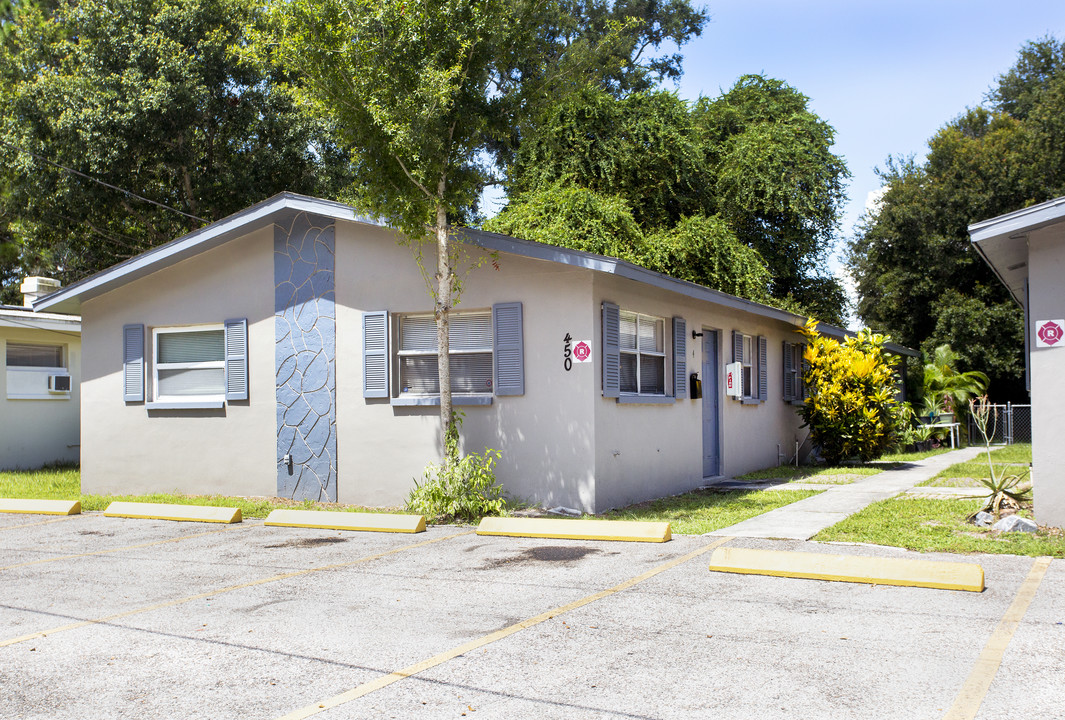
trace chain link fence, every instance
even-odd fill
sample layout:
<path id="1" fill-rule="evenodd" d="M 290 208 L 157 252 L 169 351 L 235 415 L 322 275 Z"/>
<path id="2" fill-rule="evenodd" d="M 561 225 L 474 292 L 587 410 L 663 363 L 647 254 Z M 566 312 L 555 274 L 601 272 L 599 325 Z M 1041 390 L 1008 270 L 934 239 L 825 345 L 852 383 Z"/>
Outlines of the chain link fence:
<path id="1" fill-rule="evenodd" d="M 1031 443 L 1031 405 L 999 404 L 989 405 L 993 413 L 992 418 L 989 422 L 989 430 L 993 429 L 995 434 L 991 438 L 991 444 L 1000 444 Z M 970 414 L 968 425 L 970 443 L 981 441 L 979 432 Z"/>

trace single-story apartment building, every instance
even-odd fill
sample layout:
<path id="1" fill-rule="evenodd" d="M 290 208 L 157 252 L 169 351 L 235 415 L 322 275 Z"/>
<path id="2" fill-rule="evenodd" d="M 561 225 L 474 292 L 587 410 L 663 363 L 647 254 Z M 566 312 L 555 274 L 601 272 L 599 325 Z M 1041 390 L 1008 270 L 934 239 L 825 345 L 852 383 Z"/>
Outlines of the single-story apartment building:
<path id="1" fill-rule="evenodd" d="M 80 312 L 84 329 L 83 371 L 82 480 L 85 492 L 173 491 L 308 498 L 378 506 L 401 504 L 428 463 L 440 460 L 436 344 L 431 295 L 410 247 L 396 232 L 340 203 L 284 193 L 38 300 L 36 310 Z M 462 296 L 451 317 L 452 390 L 463 415 L 462 437 L 466 451 L 501 450 L 497 476 L 511 496 L 551 507 L 560 505 L 592 512 L 698 488 L 708 476 L 735 475 L 789 460 L 807 435 L 800 421 L 800 316 L 656 273 L 619 260 L 474 230 L 462 230 Z M 725 365 L 733 364 L 735 392 L 727 395 Z M 427 244 L 423 262 L 435 268 L 435 249 Z"/>
<path id="2" fill-rule="evenodd" d="M 59 282 L 46 278 L 30 277 L 22 283 L 25 307 L 0 305 L 0 469 L 33 469 L 48 464 L 75 463 L 79 460 L 80 376 L 81 340 L 80 320 L 77 316 L 34 312 L 30 306 L 33 300 L 59 289 Z"/>
<path id="3" fill-rule="evenodd" d="M 1026 382 L 1031 398 L 1034 512 L 1038 523 L 1065 528 L 1065 448 L 1060 433 L 1065 424 L 1065 341 L 1065 247 L 1065 196 L 1050 201 L 971 225 L 968 230 L 975 247 L 1024 310 Z"/>

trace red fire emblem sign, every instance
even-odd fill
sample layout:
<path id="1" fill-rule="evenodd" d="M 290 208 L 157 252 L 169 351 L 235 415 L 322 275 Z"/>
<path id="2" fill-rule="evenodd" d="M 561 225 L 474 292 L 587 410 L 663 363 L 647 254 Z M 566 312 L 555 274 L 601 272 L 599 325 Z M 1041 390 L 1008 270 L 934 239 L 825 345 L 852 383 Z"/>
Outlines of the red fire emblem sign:
<path id="1" fill-rule="evenodd" d="M 1047 321 L 1038 327 L 1037 335 L 1042 344 L 1048 346 L 1052 346 L 1058 344 L 1065 335 L 1065 331 L 1056 321 Z"/>
<path id="2" fill-rule="evenodd" d="M 591 354 L 591 348 L 585 341 L 580 341 L 575 344 L 573 351 L 574 357 L 580 362 L 587 361 Z"/>

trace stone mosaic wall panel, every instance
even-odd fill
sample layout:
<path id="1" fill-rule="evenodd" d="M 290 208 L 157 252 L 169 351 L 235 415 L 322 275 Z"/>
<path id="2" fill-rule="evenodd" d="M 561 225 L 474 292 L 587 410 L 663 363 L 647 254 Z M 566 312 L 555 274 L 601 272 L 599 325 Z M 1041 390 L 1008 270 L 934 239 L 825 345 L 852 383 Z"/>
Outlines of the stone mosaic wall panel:
<path id="1" fill-rule="evenodd" d="M 335 282 L 334 277 L 335 237 L 333 221 L 300 212 L 288 227 L 275 225 L 274 253 L 277 428 L 278 496 L 302 500 L 337 501 L 336 420 Z"/>

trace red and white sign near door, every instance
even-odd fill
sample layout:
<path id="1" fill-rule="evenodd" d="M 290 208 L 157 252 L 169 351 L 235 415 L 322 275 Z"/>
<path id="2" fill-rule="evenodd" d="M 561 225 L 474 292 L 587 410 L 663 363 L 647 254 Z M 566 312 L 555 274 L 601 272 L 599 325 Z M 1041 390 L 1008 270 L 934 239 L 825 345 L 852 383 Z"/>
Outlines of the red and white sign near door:
<path id="1" fill-rule="evenodd" d="M 1065 320 L 1061 319 L 1054 320 L 1044 320 L 1036 322 L 1036 347 L 1059 347 L 1065 344 Z"/>

